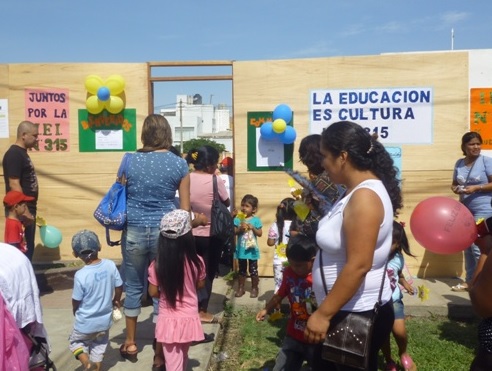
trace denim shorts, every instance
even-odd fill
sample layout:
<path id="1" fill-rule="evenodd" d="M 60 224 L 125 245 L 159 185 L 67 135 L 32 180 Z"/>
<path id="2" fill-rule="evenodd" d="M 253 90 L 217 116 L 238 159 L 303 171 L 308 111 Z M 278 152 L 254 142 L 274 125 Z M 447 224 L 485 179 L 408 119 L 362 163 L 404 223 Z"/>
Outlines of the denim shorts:
<path id="1" fill-rule="evenodd" d="M 159 237 L 159 227 L 145 227 L 127 226 L 127 230 L 123 232 L 122 239 L 122 251 L 123 261 L 125 293 L 124 308 L 125 315 L 131 317 L 137 317 L 141 311 L 141 301 L 147 286 L 148 268 L 151 261 L 155 259 L 157 252 Z"/>
<path id="2" fill-rule="evenodd" d="M 404 305 L 401 299 L 398 300 L 393 302 L 393 306 L 395 317 L 395 319 L 403 319 L 405 318 L 404 309 Z"/>
<path id="3" fill-rule="evenodd" d="M 85 334 L 73 329 L 73 330 L 69 338 L 69 348 L 78 360 L 78 356 L 82 353 L 87 353 L 90 357 L 90 361 L 95 362 L 102 362 L 104 354 L 106 350 L 109 340 L 109 330 L 89 334 Z"/>

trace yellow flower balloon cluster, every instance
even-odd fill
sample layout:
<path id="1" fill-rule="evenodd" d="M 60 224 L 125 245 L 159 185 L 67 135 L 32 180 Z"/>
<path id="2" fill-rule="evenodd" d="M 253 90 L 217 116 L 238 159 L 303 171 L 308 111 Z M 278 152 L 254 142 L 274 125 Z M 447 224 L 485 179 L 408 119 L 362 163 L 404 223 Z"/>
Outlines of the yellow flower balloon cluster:
<path id="1" fill-rule="evenodd" d="M 98 75 L 88 75 L 85 80 L 85 87 L 88 93 L 88 97 L 86 101 L 86 107 L 89 113 L 94 114 L 99 114 L 105 109 L 112 114 L 116 114 L 122 111 L 125 107 L 124 94 L 125 82 L 122 76 L 118 75 L 111 75 L 104 81 Z"/>

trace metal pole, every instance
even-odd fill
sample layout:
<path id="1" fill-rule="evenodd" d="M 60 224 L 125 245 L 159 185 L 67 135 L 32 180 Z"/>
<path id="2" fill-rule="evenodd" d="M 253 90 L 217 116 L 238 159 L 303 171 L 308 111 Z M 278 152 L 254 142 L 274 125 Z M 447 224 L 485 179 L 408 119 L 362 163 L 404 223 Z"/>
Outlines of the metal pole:
<path id="1" fill-rule="evenodd" d="M 452 28 L 451 33 L 451 50 L 454 50 L 454 28 Z"/>
<path id="2" fill-rule="evenodd" d="M 180 106 L 179 104 L 180 112 L 180 152 L 183 153 L 184 153 L 183 144 L 183 128 L 182 111 L 182 101 L 180 98 Z"/>

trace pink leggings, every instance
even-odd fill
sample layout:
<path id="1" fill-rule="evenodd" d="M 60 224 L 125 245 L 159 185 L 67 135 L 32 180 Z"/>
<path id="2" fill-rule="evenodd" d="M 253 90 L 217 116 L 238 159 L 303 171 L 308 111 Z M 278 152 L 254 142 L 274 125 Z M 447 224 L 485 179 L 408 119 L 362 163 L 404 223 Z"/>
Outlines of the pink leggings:
<path id="1" fill-rule="evenodd" d="M 187 366 L 188 357 L 188 353 L 191 343 L 176 343 L 166 344 L 162 343 L 164 356 L 165 359 L 166 371 L 185 371 Z"/>

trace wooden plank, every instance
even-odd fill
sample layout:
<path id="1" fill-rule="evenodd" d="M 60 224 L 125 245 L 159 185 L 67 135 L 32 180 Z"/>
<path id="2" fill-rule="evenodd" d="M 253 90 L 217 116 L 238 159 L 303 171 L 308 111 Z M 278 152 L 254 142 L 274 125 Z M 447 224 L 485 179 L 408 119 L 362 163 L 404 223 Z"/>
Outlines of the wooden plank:
<path id="1" fill-rule="evenodd" d="M 192 67 L 225 66 L 232 66 L 233 62 L 232 60 L 219 60 L 213 61 L 177 61 L 155 62 L 148 62 L 149 67 Z"/>

